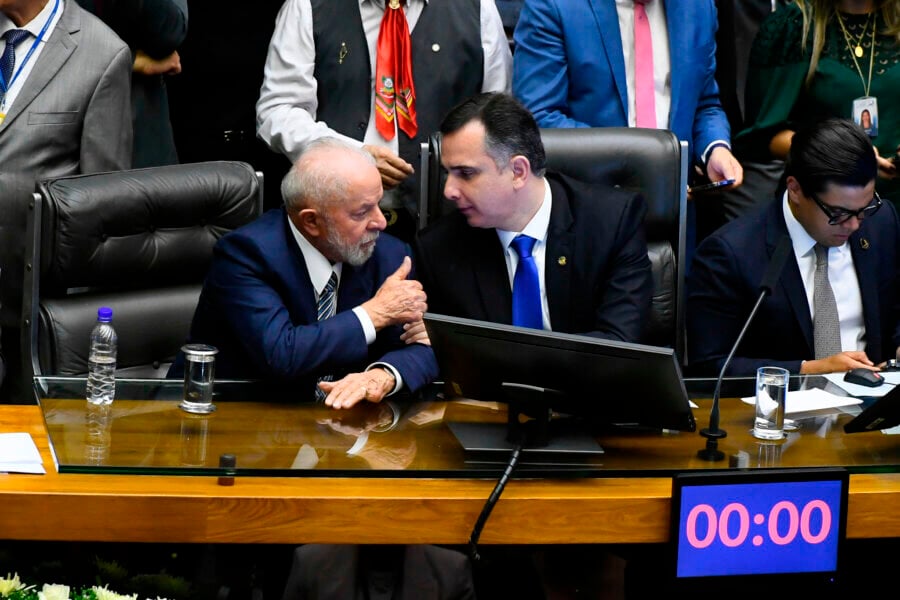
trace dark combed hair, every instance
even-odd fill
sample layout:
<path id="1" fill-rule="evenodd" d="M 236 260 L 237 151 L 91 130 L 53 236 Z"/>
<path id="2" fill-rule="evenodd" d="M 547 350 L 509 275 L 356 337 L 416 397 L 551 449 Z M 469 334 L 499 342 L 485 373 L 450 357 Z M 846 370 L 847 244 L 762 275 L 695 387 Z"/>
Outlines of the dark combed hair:
<path id="1" fill-rule="evenodd" d="M 846 119 L 833 118 L 822 121 L 800 130 L 793 137 L 785 166 L 784 177 L 793 176 L 798 182 L 805 195 L 821 194 L 831 184 L 853 187 L 865 187 L 877 177 L 877 162 L 873 146 L 869 137 L 861 127 Z"/>
<path id="2" fill-rule="evenodd" d="M 528 159 L 533 173 L 538 176 L 543 176 L 546 166 L 546 158 L 538 126 L 531 113 L 517 100 L 509 94 L 493 92 L 478 94 L 460 103 L 447 114 L 439 128 L 442 135 L 453 133 L 474 120 L 481 122 L 485 128 L 485 150 L 499 168 L 505 167 L 513 156 L 522 155 Z"/>

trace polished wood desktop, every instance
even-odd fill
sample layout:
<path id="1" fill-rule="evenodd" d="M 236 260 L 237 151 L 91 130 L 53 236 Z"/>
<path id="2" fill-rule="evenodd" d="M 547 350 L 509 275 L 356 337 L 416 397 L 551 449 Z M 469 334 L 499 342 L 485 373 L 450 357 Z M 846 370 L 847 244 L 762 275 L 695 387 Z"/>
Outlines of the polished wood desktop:
<path id="1" fill-rule="evenodd" d="M 491 471 L 466 467 L 461 449 L 445 426 L 448 421 L 504 421 L 502 406 L 438 402 L 405 410 L 400 424 L 380 407 L 366 406 L 359 411 L 339 414 L 322 407 L 251 402 L 222 403 L 206 427 L 179 410 L 175 400 L 115 401 L 108 449 L 96 448 L 95 421 L 83 400 L 44 399 L 41 406 L 0 406 L 0 431 L 29 431 L 42 454 L 47 475 L 0 474 L 0 528 L 7 539 L 243 543 L 465 543 L 496 479 Z M 619 433 L 600 436 L 605 452 L 600 463 L 554 477 L 531 478 L 524 470 L 506 488 L 481 535 L 482 544 L 661 542 L 668 540 L 672 472 L 728 468 L 728 463 L 707 463 L 695 457 L 704 440 L 695 433 Z M 840 430 L 848 415 L 811 419 L 785 442 L 764 445 L 748 434 L 753 408 L 731 398 L 723 402 L 722 425 L 729 432 L 720 447 L 729 456 L 744 451 L 750 468 L 844 465 L 851 470 L 847 533 L 850 538 L 900 537 L 900 512 L 886 508 L 900 504 L 900 439 L 879 432 L 846 435 Z M 238 473 L 233 486 L 219 485 L 216 466 L 222 451 L 238 455 Z M 710 403 L 701 401 L 696 416 L 705 425 Z M 56 472 L 50 438 L 63 472 Z M 358 440 L 367 429 L 370 436 L 360 451 Z M 198 445 L 203 426 L 208 438 Z"/>

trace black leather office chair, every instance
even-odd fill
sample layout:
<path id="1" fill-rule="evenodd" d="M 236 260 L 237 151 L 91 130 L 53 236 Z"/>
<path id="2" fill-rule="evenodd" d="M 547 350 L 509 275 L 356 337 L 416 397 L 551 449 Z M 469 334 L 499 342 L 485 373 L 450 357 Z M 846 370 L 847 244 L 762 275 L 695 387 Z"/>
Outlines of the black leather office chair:
<path id="1" fill-rule="evenodd" d="M 603 183 L 643 193 L 648 209 L 644 222 L 654 279 L 654 294 L 650 320 L 643 340 L 646 344 L 674 347 L 681 362 L 685 363 L 684 317 L 684 281 L 688 153 L 686 143 L 681 143 L 670 130 L 623 128 L 541 129 L 541 136 L 546 152 L 548 168 L 584 181 Z M 422 175 L 418 222 L 422 228 L 454 207 L 443 196 L 443 174 L 440 167 L 440 142 L 438 136 L 432 136 L 428 143 L 422 143 L 420 170 Z"/>
<path id="2" fill-rule="evenodd" d="M 119 337 L 117 373 L 124 377 L 162 377 L 187 336 L 203 280 L 212 256 L 213 245 L 224 233 L 257 219 L 262 210 L 262 174 L 241 162 L 205 162 L 50 179 L 40 182 L 28 217 L 22 339 L 23 370 L 29 382 L 32 375 L 72 375 L 86 373 L 90 331 L 96 321 L 97 307 L 110 306 L 114 312 L 113 324 Z"/>

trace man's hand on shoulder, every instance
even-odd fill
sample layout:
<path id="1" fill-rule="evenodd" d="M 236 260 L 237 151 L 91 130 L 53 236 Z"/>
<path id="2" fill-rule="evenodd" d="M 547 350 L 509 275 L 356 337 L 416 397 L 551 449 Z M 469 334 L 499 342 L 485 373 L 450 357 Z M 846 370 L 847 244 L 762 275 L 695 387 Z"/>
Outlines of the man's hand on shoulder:
<path id="1" fill-rule="evenodd" d="M 874 369 L 875 365 L 867 356 L 865 352 L 861 351 L 846 351 L 821 359 L 804 361 L 801 366 L 800 374 L 821 374 L 847 371 L 856 368 L 867 368 Z"/>
<path id="2" fill-rule="evenodd" d="M 341 409 L 350 408 L 363 400 L 375 403 L 381 402 L 394 388 L 396 384 L 395 378 L 387 369 L 379 368 L 374 368 L 361 373 L 351 373 L 339 380 L 332 382 L 320 382 L 318 387 L 327 393 L 325 404 L 335 409 Z"/>
<path id="3" fill-rule="evenodd" d="M 421 320 L 427 309 L 426 295 L 419 281 L 407 279 L 411 269 L 411 260 L 407 255 L 399 268 L 385 280 L 372 299 L 365 302 L 361 305 L 371 319 L 376 331 L 391 325 L 398 325 Z"/>
<path id="4" fill-rule="evenodd" d="M 364 145 L 363 148 L 367 151 L 375 158 L 377 168 L 381 176 L 384 189 L 393 189 L 401 183 L 410 175 L 414 172 L 414 167 L 387 148 L 381 146 L 371 145 Z"/>

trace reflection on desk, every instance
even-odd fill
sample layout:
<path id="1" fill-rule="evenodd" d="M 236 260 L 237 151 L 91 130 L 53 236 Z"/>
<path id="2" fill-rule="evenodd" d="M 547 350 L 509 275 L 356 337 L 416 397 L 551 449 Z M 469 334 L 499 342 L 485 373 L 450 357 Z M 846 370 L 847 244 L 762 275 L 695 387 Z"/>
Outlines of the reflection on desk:
<path id="1" fill-rule="evenodd" d="M 198 471 L 183 466 L 167 471 L 158 467 L 99 469 L 77 464 L 84 473 L 56 473 L 47 430 L 38 406 L 0 406 L 0 430 L 29 432 L 41 453 L 47 475 L 0 475 L 0 512 L 5 539 L 218 543 L 356 543 L 379 544 L 415 543 L 464 544 L 494 484 L 494 474 L 466 468 L 455 440 L 446 431 L 447 421 L 504 419 L 497 406 L 467 406 L 455 403 L 433 403 L 415 418 L 402 416 L 394 431 L 369 435 L 392 435 L 403 426 L 416 441 L 416 456 L 405 470 L 370 468 L 363 459 L 354 459 L 354 470 L 284 469 L 240 473 L 233 486 L 219 486 L 215 476 L 184 476 Z M 481 544 L 543 544 L 652 543 L 668 541 L 671 491 L 670 469 L 727 469 L 695 459 L 702 440 L 697 434 L 620 434 L 602 437 L 605 466 L 580 479 L 575 472 L 539 479 L 524 471 L 507 486 L 481 537 Z M 876 433 L 840 435 L 844 415 L 805 423 L 782 444 L 761 444 L 749 435 L 754 410 L 734 400 L 724 402 L 723 423 L 730 433 L 721 446 L 728 455 L 744 450 L 752 459 L 751 467 L 778 467 L 827 462 L 835 456 L 851 470 L 848 527 L 849 538 L 900 537 L 900 512 L 884 508 L 900 505 L 900 475 L 898 471 L 897 438 Z M 110 459 L 132 453 L 132 463 L 143 462 L 149 447 L 127 441 L 135 434 L 110 423 Z M 178 430 L 154 436 L 153 459 L 166 455 L 181 461 L 180 418 L 168 420 Z M 84 420 L 80 429 L 68 435 L 84 448 Z M 701 399 L 697 416 L 701 423 L 711 404 Z M 214 461 L 217 441 L 208 439 L 207 458 Z M 299 450 L 295 439 L 283 461 L 293 460 Z M 80 399 L 82 394 L 69 388 L 68 399 Z M 302 478 L 281 476 L 288 473 L 320 476 Z M 213 421 L 206 435 L 215 436 L 218 430 Z M 131 386 L 122 383 L 120 392 L 130 395 Z M 171 397 L 149 415 L 159 415 Z M 170 452 L 163 449 L 163 444 L 176 444 Z M 203 473 L 216 476 L 214 468 Z"/>
<path id="2" fill-rule="evenodd" d="M 163 474 L 217 474 L 221 454 L 237 456 L 237 475 L 285 476 L 494 477 L 502 470 L 496 465 L 470 462 L 447 425 L 452 422 L 505 423 L 505 406 L 491 403 L 451 402 L 362 404 L 349 411 L 335 411 L 320 404 L 274 401 L 248 382 L 232 382 L 225 393 L 215 399 L 219 410 L 210 415 L 191 415 L 178 409 L 180 382 L 119 382 L 116 402 L 100 415 L 76 393 L 77 380 L 40 380 L 40 405 L 60 472 L 101 472 Z M 841 426 L 852 417 L 842 413 L 818 414 L 799 421 L 800 429 L 781 442 L 762 442 L 750 435 L 754 410 L 733 397 L 722 400 L 722 425 L 729 433 L 719 446 L 727 454 L 749 456 L 749 468 L 845 466 L 853 472 L 900 471 L 900 447 L 895 438 L 877 433 L 845 435 Z M 566 468 L 522 467 L 519 476 L 588 477 L 667 475 L 683 471 L 727 468 L 727 464 L 699 461 L 695 452 L 704 444 L 696 433 L 617 430 L 594 431 L 605 452 L 597 462 Z M 701 425 L 708 414 L 709 400 L 698 400 L 697 420 Z"/>

